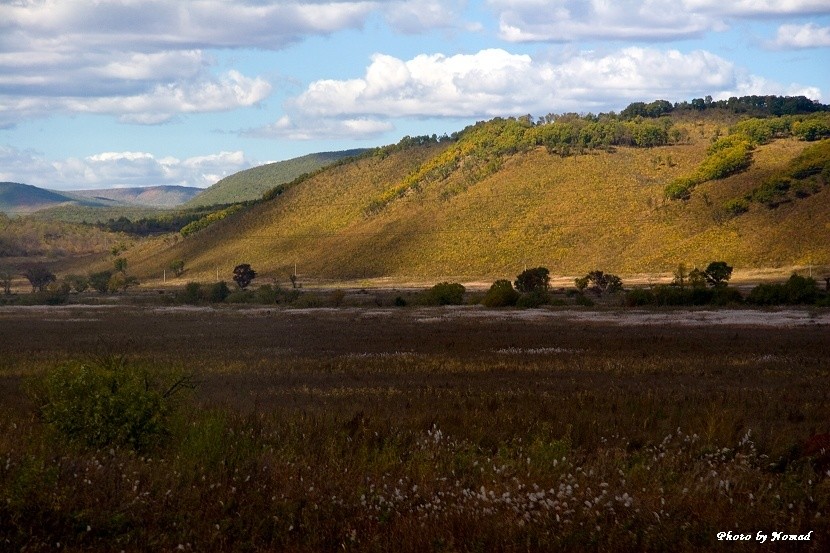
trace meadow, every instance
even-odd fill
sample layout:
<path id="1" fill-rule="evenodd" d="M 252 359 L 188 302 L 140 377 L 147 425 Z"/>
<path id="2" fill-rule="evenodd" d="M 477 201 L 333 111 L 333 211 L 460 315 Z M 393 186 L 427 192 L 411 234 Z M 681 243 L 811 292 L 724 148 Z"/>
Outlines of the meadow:
<path id="1" fill-rule="evenodd" d="M 57 307 L 0 307 L 0 549 L 12 551 L 484 551 L 694 551 L 698 550 L 823 551 L 830 535 L 830 458 L 815 446 L 830 429 L 828 316 L 822 311 L 485 310 L 478 307 L 294 309 L 77 305 Z M 173 378 L 196 385 L 172 396 L 163 433 L 138 449 L 122 443 L 92 445 L 71 439 L 44 416 L 42 382 L 61 367 L 107 365 L 141 374 L 147 386 Z M 809 536 L 809 541 L 771 541 L 773 532 Z M 720 531 L 753 538 L 739 543 L 718 540 Z"/>

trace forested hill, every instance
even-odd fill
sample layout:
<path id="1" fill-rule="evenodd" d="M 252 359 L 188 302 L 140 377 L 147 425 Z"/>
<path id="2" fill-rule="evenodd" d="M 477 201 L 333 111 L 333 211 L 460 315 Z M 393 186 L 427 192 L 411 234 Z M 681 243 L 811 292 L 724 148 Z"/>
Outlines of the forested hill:
<path id="1" fill-rule="evenodd" d="M 159 243 L 136 250 L 130 266 L 150 277 L 178 258 L 185 262 L 191 278 L 211 278 L 217 269 L 227 275 L 236 263 L 251 263 L 263 277 L 285 280 L 296 264 L 302 278 L 339 279 L 378 277 L 432 279 L 475 279 L 513 276 L 525 266 L 545 265 L 554 274 L 583 274 L 593 268 L 623 274 L 671 271 L 680 263 L 699 267 L 720 258 L 741 269 L 809 265 L 830 267 L 830 250 L 825 246 L 830 222 L 830 116 L 823 105 L 810 102 L 795 110 L 786 102 L 756 101 L 751 98 L 721 105 L 705 99 L 677 105 L 659 102 L 634 104 L 619 114 L 502 118 L 481 122 L 447 137 L 407 137 L 397 145 L 381 148 L 277 188 L 258 204 L 232 213 L 175 243 Z"/>

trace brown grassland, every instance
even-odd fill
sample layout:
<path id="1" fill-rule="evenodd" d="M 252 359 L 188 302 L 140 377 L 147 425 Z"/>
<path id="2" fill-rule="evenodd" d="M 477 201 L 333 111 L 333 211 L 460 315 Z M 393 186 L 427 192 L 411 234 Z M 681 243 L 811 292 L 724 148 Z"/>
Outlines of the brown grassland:
<path id="1" fill-rule="evenodd" d="M 658 324 L 647 324 L 650 312 L 555 310 L 486 310 L 475 307 L 378 309 L 188 308 L 77 305 L 52 308 L 0 307 L 0 549 L 6 551 L 469 551 L 826 551 L 830 537 L 830 458 L 804 447 L 809 438 L 830 432 L 830 333 L 825 312 L 802 310 L 790 325 L 784 313 L 736 310 L 717 325 L 701 311 L 665 311 Z M 127 366 L 153 374 L 189 374 L 199 385 L 178 397 L 165 441 L 137 452 L 125 447 L 90 447 L 64 440 L 40 417 L 34 389 L 44 373 L 61 365 L 123 355 Z M 756 533 L 810 534 L 810 541 L 759 543 Z M 741 544 L 718 541 L 718 532 L 753 535 Z"/>

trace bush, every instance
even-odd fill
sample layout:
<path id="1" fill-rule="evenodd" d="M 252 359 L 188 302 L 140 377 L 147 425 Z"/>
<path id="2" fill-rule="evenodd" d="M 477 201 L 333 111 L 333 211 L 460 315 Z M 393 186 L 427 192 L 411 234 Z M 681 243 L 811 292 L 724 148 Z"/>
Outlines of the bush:
<path id="1" fill-rule="evenodd" d="M 165 386 L 147 371 L 128 365 L 122 356 L 101 358 L 93 363 L 70 363 L 49 371 L 34 389 L 35 398 L 40 406 L 40 413 L 44 421 L 65 439 L 92 447 L 121 446 L 144 450 L 161 443 L 170 433 L 170 417 L 173 411 L 172 396 L 181 389 L 193 387 L 188 378 L 181 378 Z"/>
<path id="2" fill-rule="evenodd" d="M 640 288 L 633 288 L 635 289 L 628 290 L 625 295 L 625 304 L 630 307 L 642 306 L 647 305 L 652 305 L 656 303 L 655 295 L 651 290 Z"/>
<path id="3" fill-rule="evenodd" d="M 100 293 L 105 294 L 110 291 L 109 284 L 112 275 L 112 271 L 102 271 L 100 272 L 93 273 L 88 277 L 89 284 L 92 288 Z"/>
<path id="4" fill-rule="evenodd" d="M 201 284 L 197 282 L 188 282 L 185 286 L 183 291 L 176 296 L 179 302 L 189 304 L 195 304 L 199 302 L 200 298 L 200 294 Z"/>
<path id="5" fill-rule="evenodd" d="M 502 307 L 515 305 L 520 296 L 518 292 L 513 287 L 510 281 L 506 280 L 496 280 L 491 286 L 481 303 L 488 307 Z"/>
<path id="6" fill-rule="evenodd" d="M 231 292 L 226 282 L 224 280 L 216 283 L 201 285 L 198 291 L 198 297 L 203 301 L 210 303 L 221 303 L 229 296 Z"/>
<path id="7" fill-rule="evenodd" d="M 738 216 L 745 213 L 749 210 L 749 204 L 747 200 L 742 198 L 733 198 L 725 202 L 723 206 L 726 212 L 733 216 Z"/>
<path id="8" fill-rule="evenodd" d="M 516 307 L 523 309 L 532 308 L 537 308 L 548 303 L 550 299 L 548 293 L 544 291 L 536 291 L 532 292 L 526 293 L 520 295 L 516 302 Z"/>
<path id="9" fill-rule="evenodd" d="M 459 305 L 463 304 L 465 290 L 464 286 L 458 283 L 454 283 L 442 282 L 434 286 L 426 292 L 423 297 L 423 303 L 430 305 Z"/>

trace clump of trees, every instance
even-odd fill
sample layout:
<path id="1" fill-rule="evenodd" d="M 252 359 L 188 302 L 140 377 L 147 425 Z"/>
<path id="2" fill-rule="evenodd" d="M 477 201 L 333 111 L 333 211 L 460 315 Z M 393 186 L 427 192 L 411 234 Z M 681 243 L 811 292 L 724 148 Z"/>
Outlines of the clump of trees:
<path id="1" fill-rule="evenodd" d="M 587 290 L 599 295 L 606 293 L 615 293 L 623 289 L 622 281 L 619 276 L 605 273 L 599 270 L 593 270 L 583 277 L 575 279 L 576 288 L 581 292 Z"/>

